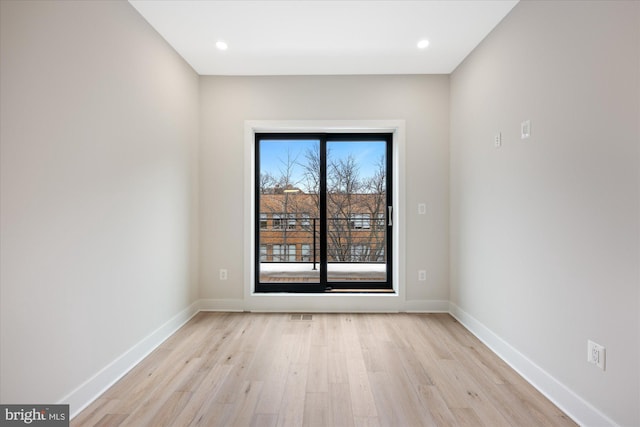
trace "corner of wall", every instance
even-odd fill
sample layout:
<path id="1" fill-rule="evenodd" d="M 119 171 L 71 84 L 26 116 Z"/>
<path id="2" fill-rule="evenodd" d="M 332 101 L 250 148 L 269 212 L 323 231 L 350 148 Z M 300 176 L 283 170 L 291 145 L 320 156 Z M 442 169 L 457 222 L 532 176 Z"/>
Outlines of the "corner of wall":
<path id="1" fill-rule="evenodd" d="M 74 417 L 126 374 L 192 318 L 201 310 L 201 301 L 196 301 L 173 317 L 114 360 L 70 393 L 62 398 L 58 403 L 70 404 L 70 418 Z"/>

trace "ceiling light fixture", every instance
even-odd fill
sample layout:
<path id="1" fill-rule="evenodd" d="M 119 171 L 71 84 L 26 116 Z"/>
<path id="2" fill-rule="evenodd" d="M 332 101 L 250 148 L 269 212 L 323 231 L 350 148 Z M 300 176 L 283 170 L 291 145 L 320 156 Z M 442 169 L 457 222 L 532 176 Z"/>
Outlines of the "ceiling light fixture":
<path id="1" fill-rule="evenodd" d="M 420 49 L 424 49 L 428 47 L 429 45 L 429 41 L 426 39 L 422 39 L 424 40 L 420 40 L 417 44 L 417 47 Z"/>
<path id="2" fill-rule="evenodd" d="M 217 41 L 215 45 L 216 45 L 217 49 L 222 50 L 224 50 L 223 51 L 228 49 L 228 47 L 227 43 L 221 40 Z"/>

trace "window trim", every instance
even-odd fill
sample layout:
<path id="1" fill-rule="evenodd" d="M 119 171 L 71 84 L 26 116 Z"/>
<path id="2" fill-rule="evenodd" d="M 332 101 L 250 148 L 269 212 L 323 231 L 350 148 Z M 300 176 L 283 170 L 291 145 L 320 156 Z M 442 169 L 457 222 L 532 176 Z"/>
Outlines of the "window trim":
<path id="1" fill-rule="evenodd" d="M 406 231 L 406 179 L 405 175 L 406 153 L 406 124 L 403 119 L 396 120 L 244 120 L 244 192 L 245 196 L 244 221 L 244 292 L 241 300 L 237 300 L 237 309 L 244 310 L 280 311 L 285 310 L 310 310 L 349 311 L 353 310 L 354 304 L 372 311 L 401 311 L 407 308 L 405 286 L 406 276 L 406 253 L 405 249 Z M 255 237 L 253 228 L 255 207 L 254 202 L 255 197 L 253 185 L 255 181 L 254 148 L 256 133 L 277 133 L 373 133 L 377 132 L 393 134 L 393 203 L 394 207 L 393 218 L 396 224 L 393 234 L 393 248 L 394 270 L 392 280 L 394 293 L 386 294 L 281 294 L 255 293 L 253 288 L 254 280 L 254 247 Z"/>

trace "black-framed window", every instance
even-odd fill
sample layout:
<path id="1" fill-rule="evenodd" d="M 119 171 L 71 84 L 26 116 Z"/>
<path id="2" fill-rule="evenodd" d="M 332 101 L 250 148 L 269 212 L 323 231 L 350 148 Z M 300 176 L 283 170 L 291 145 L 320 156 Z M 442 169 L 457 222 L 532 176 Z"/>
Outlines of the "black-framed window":
<path id="1" fill-rule="evenodd" d="M 392 133 L 308 134 L 257 133 L 255 137 L 255 219 L 255 248 L 267 246 L 273 249 L 265 262 L 264 252 L 255 252 L 255 291 L 260 292 L 322 292 L 335 289 L 392 289 L 392 188 Z M 271 218 L 271 227 L 264 226 L 264 217 Z M 261 266 L 264 262 L 276 264 L 268 268 Z"/>

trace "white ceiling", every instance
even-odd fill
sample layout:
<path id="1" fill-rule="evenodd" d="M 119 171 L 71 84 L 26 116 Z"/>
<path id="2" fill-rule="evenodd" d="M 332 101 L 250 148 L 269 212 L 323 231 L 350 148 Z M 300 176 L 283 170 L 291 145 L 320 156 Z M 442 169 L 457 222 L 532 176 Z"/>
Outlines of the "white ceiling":
<path id="1" fill-rule="evenodd" d="M 450 74 L 516 4 L 518 0 L 422 1 L 366 1 L 296 0 L 282 1 L 260 0 L 250 1 L 128 0 L 138 11 L 200 75 L 312 75 L 337 74 Z M 225 52 L 214 47 L 217 40 L 223 40 L 230 46 Z M 417 41 L 427 38 L 430 46 L 423 50 L 417 48 Z"/>

